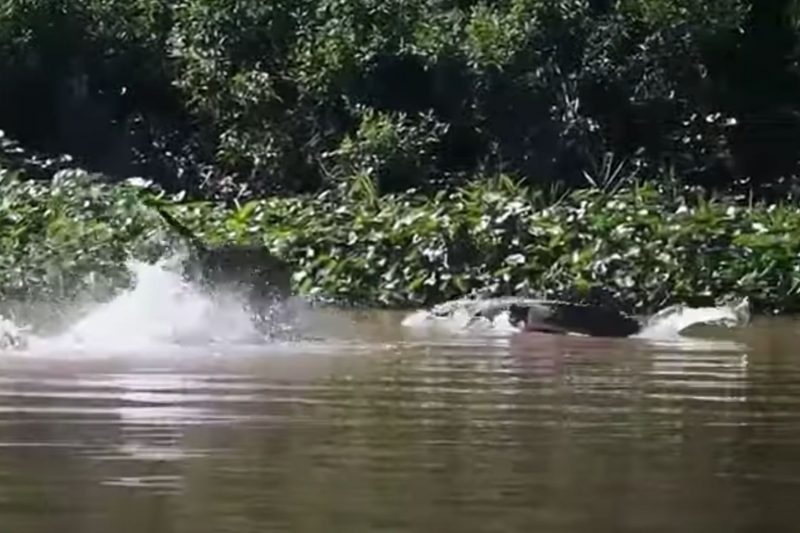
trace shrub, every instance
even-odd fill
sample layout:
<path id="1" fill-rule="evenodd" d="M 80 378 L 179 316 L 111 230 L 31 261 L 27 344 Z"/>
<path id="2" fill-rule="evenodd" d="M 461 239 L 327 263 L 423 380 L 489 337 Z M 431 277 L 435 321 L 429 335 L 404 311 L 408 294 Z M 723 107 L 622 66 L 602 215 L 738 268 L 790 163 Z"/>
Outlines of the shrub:
<path id="1" fill-rule="evenodd" d="M 333 174 L 341 179 L 362 175 L 375 181 L 380 192 L 396 192 L 415 187 L 424 187 L 432 181 L 436 166 L 436 152 L 442 136 L 447 130 L 447 125 L 437 121 L 431 114 L 413 118 L 403 113 L 395 114 L 379 113 L 367 108 L 363 114 L 359 128 L 353 136 L 345 137 L 338 149 L 328 154 L 333 163 Z"/>
<path id="2" fill-rule="evenodd" d="M 393 157 L 384 150 L 377 179 L 383 192 L 427 183 L 431 189 L 460 184 L 468 177 L 511 172 L 532 184 L 585 185 L 584 172 L 608 153 L 631 161 L 646 176 L 678 175 L 684 181 L 724 189 L 746 177 L 749 185 L 772 182 L 798 174 L 798 78 L 796 70 L 797 30 L 794 2 L 654 0 L 506 0 L 498 2 L 411 0 L 281 0 L 276 2 L 219 0 L 89 0 L 9 0 L 0 13 L 0 126 L 27 148 L 55 155 L 70 152 L 81 165 L 117 176 L 146 175 L 171 188 L 225 197 L 318 191 L 328 185 L 327 173 L 365 165 L 377 152 L 376 124 L 391 122 L 401 145 Z M 330 153 L 339 154 L 331 169 Z"/>
<path id="3" fill-rule="evenodd" d="M 800 215 L 794 206 L 758 204 L 745 205 L 729 200 L 709 200 L 686 191 L 678 195 L 647 185 L 623 187 L 612 195 L 596 189 L 574 192 L 554 199 L 501 175 L 432 196 L 407 193 L 368 196 L 369 188 L 342 187 L 312 196 L 255 200 L 232 206 L 199 202 L 168 206 L 181 221 L 210 243 L 263 243 L 271 252 L 289 262 L 295 271 L 295 290 L 300 294 L 352 304 L 397 307 L 426 305 L 471 294 L 583 298 L 598 288 L 629 311 L 653 311 L 675 301 L 707 305 L 724 296 L 749 296 L 759 311 L 795 312 L 800 310 L 800 272 L 795 261 L 800 249 Z M 125 258 L 155 259 L 175 244 L 157 214 L 142 205 L 142 190 L 127 184 L 107 186 L 80 171 L 61 171 L 51 183 L 24 181 L 5 171 L 0 177 L 0 294 L 3 300 L 69 300 L 83 294 L 105 295 L 128 282 Z"/>

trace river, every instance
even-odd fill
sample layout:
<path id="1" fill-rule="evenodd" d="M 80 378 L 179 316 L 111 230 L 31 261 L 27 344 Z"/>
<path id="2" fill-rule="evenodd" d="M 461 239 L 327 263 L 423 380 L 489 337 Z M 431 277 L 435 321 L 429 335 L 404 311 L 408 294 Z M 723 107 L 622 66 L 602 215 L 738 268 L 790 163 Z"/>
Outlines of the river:
<path id="1" fill-rule="evenodd" d="M 800 323 L 787 319 L 758 319 L 744 329 L 697 328 L 680 339 L 603 339 L 532 334 L 453 335 L 404 329 L 401 312 L 319 312 L 306 325 L 314 338 L 262 344 L 231 341 L 164 343 L 164 315 L 198 307 L 197 301 L 172 298 L 170 305 L 150 301 L 165 294 L 156 282 L 156 290 L 141 291 L 77 324 L 68 337 L 51 338 L 0 358 L 0 524 L 5 532 L 171 533 L 295 531 L 622 532 L 796 531 L 800 480 Z M 173 319 L 168 331 L 185 341 L 187 324 Z M 236 329 L 217 316 L 200 330 L 224 323 L 218 334 Z"/>

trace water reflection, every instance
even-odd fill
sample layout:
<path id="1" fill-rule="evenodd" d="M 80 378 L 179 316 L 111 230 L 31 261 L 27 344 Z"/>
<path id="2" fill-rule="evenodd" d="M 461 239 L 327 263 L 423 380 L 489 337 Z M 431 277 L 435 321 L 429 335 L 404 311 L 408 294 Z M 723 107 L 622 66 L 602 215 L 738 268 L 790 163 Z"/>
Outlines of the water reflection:
<path id="1" fill-rule="evenodd" d="M 761 525 L 765 531 L 791 531 L 800 478 L 800 362 L 790 348 L 798 343 L 793 323 L 759 323 L 744 332 L 703 332 L 703 340 L 599 339 L 542 335 L 457 337 L 407 335 L 390 314 L 366 321 L 358 341 L 309 343 L 215 356 L 198 352 L 86 358 L 15 357 L 0 361 L 0 519 L 11 531 L 170 532 L 299 530 L 304 531 L 510 531 L 745 530 Z"/>

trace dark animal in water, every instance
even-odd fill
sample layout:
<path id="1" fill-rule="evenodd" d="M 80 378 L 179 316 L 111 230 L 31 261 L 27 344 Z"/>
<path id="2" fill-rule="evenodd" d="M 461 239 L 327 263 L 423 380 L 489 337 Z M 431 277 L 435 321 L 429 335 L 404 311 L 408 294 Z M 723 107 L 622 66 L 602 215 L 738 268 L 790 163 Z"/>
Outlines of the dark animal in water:
<path id="1" fill-rule="evenodd" d="M 501 312 L 507 311 L 512 324 L 526 331 L 536 331 L 554 333 L 576 333 L 592 336 L 615 337 L 625 337 L 633 335 L 641 331 L 644 323 L 609 306 L 585 304 L 562 301 L 519 298 L 492 299 L 482 304 L 477 302 L 471 313 L 475 319 L 480 317 L 492 319 Z"/>
<path id="2" fill-rule="evenodd" d="M 507 310 L 510 322 L 525 331 L 534 331 L 565 334 L 574 333 L 598 337 L 626 337 L 638 334 L 645 328 L 657 323 L 669 316 L 681 312 L 685 307 L 680 304 L 670 306 L 643 320 L 627 315 L 611 306 L 560 301 L 525 299 L 517 298 L 496 302 L 478 309 L 472 316 L 479 317 L 494 318 L 500 311 Z M 749 298 L 738 300 L 729 300 L 720 307 L 703 309 L 710 310 L 725 310 L 729 312 L 705 322 L 742 325 L 749 323 L 750 319 Z"/>
<path id="3" fill-rule="evenodd" d="M 253 246 L 231 245 L 215 247 L 209 247 L 186 227 L 158 205 L 152 205 L 174 230 L 188 241 L 190 248 L 189 256 L 184 265 L 184 275 L 189 279 L 211 289 L 226 289 L 241 293 L 246 297 L 251 311 L 261 319 L 277 301 L 286 300 L 291 294 L 291 271 L 285 263 L 274 256 L 263 246 Z"/>
<path id="4" fill-rule="evenodd" d="M 517 297 L 503 297 L 497 298 L 452 300 L 435 306 L 430 313 L 433 317 L 445 317 L 464 312 L 470 317 L 469 323 L 486 319 L 492 321 L 505 311 L 512 325 L 522 330 L 562 334 L 578 334 L 600 337 L 626 337 L 638 334 L 645 329 L 658 324 L 672 316 L 680 316 L 687 307 L 681 304 L 671 305 L 650 316 L 639 319 L 619 311 L 613 304 L 596 304 Z M 734 325 L 740 326 L 750 323 L 750 309 L 749 298 L 724 300 L 720 307 L 708 308 L 692 308 L 706 313 L 706 317 L 699 317 L 691 323 Z"/>
<path id="5" fill-rule="evenodd" d="M 612 337 L 626 337 L 639 333 L 643 326 L 638 320 L 612 308 L 603 306 L 552 301 L 540 301 L 522 305 L 516 304 L 510 305 L 508 311 L 511 322 L 527 331 L 538 331 L 556 333 L 577 333 L 591 336 Z"/>

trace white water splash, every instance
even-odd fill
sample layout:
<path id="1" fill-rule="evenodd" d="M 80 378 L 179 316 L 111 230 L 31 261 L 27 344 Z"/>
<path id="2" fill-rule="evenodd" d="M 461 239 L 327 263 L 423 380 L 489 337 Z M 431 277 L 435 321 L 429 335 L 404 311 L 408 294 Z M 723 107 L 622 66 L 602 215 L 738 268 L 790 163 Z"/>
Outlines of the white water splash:
<path id="1" fill-rule="evenodd" d="M 136 280 L 133 288 L 123 291 L 110 301 L 91 307 L 58 334 L 44 337 L 31 334 L 28 328 L 0 316 L 0 348 L 3 352 L 38 353 L 86 352 L 99 353 L 154 353 L 182 347 L 201 347 L 205 350 L 237 346 L 241 348 L 263 346 L 270 341 L 253 324 L 242 302 L 235 295 L 219 294 L 212 296 L 183 280 L 181 276 L 167 267 L 169 260 L 154 264 L 132 262 L 129 266 Z M 510 300 L 506 299 L 458 300 L 444 303 L 429 310 L 412 312 L 402 322 L 403 326 L 417 332 L 441 332 L 450 335 L 466 335 L 473 334 L 506 336 L 519 330 L 510 323 L 508 313 L 503 310 L 476 318 L 476 312 L 501 306 Z M 664 341 L 681 337 L 680 333 L 695 324 L 721 324 L 725 326 L 740 326 L 750 321 L 746 301 L 738 306 L 726 306 L 710 308 L 670 307 L 651 317 L 637 337 Z M 291 328 L 295 332 L 305 332 L 327 341 L 339 338 L 351 339 L 359 335 L 358 327 L 337 313 L 315 312 L 298 302 Z"/>
<path id="2" fill-rule="evenodd" d="M 15 322 L 1 315 L 0 316 L 0 350 L 19 349 L 27 347 L 28 335 L 26 329 L 17 326 Z"/>
<path id="3" fill-rule="evenodd" d="M 471 332 L 494 333 L 500 334 L 520 331 L 511 324 L 508 313 L 503 309 L 490 317 L 478 315 L 479 311 L 503 305 L 509 299 L 493 298 L 485 299 L 462 299 L 445 302 L 427 310 L 418 310 L 410 313 L 402 321 L 402 326 L 418 332 L 440 332 L 450 334 L 467 334 Z"/>
<path id="4" fill-rule="evenodd" d="M 221 295 L 213 299 L 182 279 L 180 275 L 156 265 L 134 262 L 130 266 L 136 280 L 134 289 L 122 293 L 107 304 L 101 305 L 60 335 L 47 341 L 49 345 L 105 349 L 115 346 L 125 350 L 140 351 L 159 347 L 165 344 L 228 343 L 254 340 L 259 337 L 243 306 L 231 296 Z"/>
<path id="5" fill-rule="evenodd" d="M 523 305 L 532 300 L 525 298 L 508 298 L 463 299 L 446 302 L 428 310 L 415 311 L 406 316 L 402 323 L 403 326 L 418 332 L 439 332 L 451 334 L 461 334 L 493 332 L 503 334 L 521 331 L 510 323 L 508 313 L 504 311 L 483 313 L 487 316 L 475 316 L 480 311 L 501 309 L 511 303 Z M 740 302 L 718 307 L 705 307 L 695 308 L 682 305 L 669 306 L 644 321 L 642 330 L 634 337 L 655 340 L 674 340 L 682 337 L 681 333 L 694 325 L 717 325 L 725 327 L 738 327 L 746 325 L 750 319 L 748 299 L 744 299 Z"/>
<path id="6" fill-rule="evenodd" d="M 750 321 L 749 300 L 745 298 L 738 302 L 717 307 L 703 307 L 695 308 L 683 305 L 675 305 L 664 309 L 652 316 L 646 321 L 642 330 L 636 337 L 652 339 L 666 339 L 678 337 L 683 332 L 694 325 L 712 325 L 730 328 L 746 326 Z"/>
<path id="7" fill-rule="evenodd" d="M 109 302 L 96 305 L 61 333 L 48 337 L 29 335 L 10 320 L 0 320 L 0 349 L 23 349 L 32 352 L 89 351 L 104 352 L 147 352 L 188 345 L 251 344 L 263 343 L 266 339 L 254 326 L 243 304 L 235 295 L 216 293 L 213 297 L 184 281 L 181 276 L 165 267 L 166 262 L 155 264 L 131 262 L 129 267 L 135 279 L 134 288 L 122 292 Z"/>

